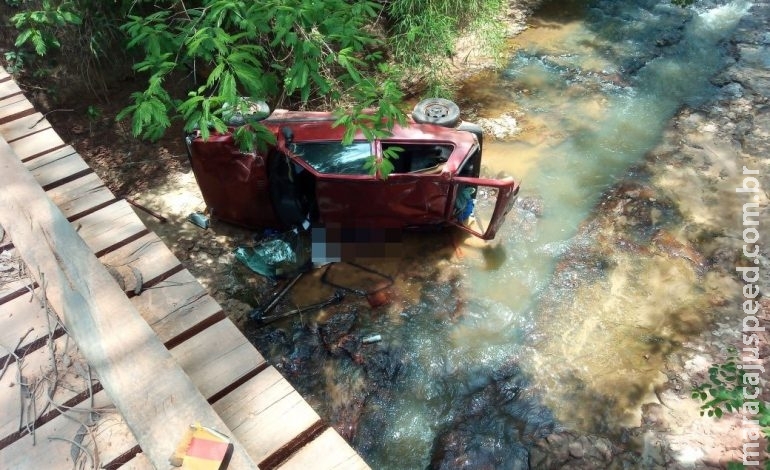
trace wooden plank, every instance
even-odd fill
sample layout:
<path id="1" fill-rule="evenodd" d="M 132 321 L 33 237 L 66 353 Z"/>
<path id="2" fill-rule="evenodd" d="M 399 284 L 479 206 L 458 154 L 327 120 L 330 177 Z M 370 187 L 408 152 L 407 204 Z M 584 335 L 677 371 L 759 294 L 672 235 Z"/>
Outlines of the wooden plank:
<path id="1" fill-rule="evenodd" d="M 147 230 L 146 228 L 127 202 L 120 200 L 112 204 L 79 219 L 73 223 L 79 236 L 84 240 L 93 253 L 100 254 L 114 245 Z"/>
<path id="2" fill-rule="evenodd" d="M 21 296 L 26 295 L 29 289 L 35 286 L 34 281 L 29 278 L 21 278 L 13 281 L 0 283 L 0 302 L 6 302 L 14 298 Z"/>
<path id="3" fill-rule="evenodd" d="M 11 78 L 10 74 L 1 66 L 0 67 L 0 80 L 6 80 Z"/>
<path id="4" fill-rule="evenodd" d="M 172 349 L 171 353 L 205 397 L 210 398 L 224 389 L 240 380 L 248 374 L 265 364 L 265 360 L 247 339 L 228 318 L 220 321 Z"/>
<path id="5" fill-rule="evenodd" d="M 328 429 L 293 455 L 282 464 L 276 468 L 281 470 L 312 468 L 318 470 L 345 469 L 350 470 L 365 470 L 370 468 L 366 463 L 334 429 Z"/>
<path id="6" fill-rule="evenodd" d="M 0 125 L 0 134 L 6 142 L 11 142 L 31 135 L 51 127 L 50 123 L 45 119 L 41 113 L 35 113 Z"/>
<path id="7" fill-rule="evenodd" d="M 31 135 L 17 140 L 9 144 L 20 160 L 25 160 L 37 155 L 48 153 L 52 149 L 60 147 L 64 145 L 64 141 L 59 136 L 54 129 L 50 128 Z"/>
<path id="8" fill-rule="evenodd" d="M 121 451 L 136 446 L 136 440 L 124 420 L 115 410 L 107 394 L 102 391 L 94 395 L 92 404 L 90 400 L 72 409 L 35 430 L 35 436 L 28 435 L 2 450 L 2 460 L 5 469 L 56 469 L 79 468 L 99 468 L 120 456 Z M 71 443 L 78 438 L 78 433 L 85 434 L 79 444 L 89 452 L 84 453 Z M 86 466 L 76 467 L 73 455 L 80 459 L 86 459 Z M 96 461 L 99 465 L 91 466 Z"/>
<path id="9" fill-rule="evenodd" d="M 207 325 L 215 322 L 224 317 L 221 307 L 217 303 L 188 271 L 183 270 L 129 300 L 164 343 L 174 342 L 190 333 L 202 329 Z"/>
<path id="10" fill-rule="evenodd" d="M 19 291 L 32 284 L 33 282 L 28 276 L 27 269 L 22 261 L 18 252 L 19 251 L 12 247 L 0 252 L 0 263 L 4 264 L 8 270 L 0 273 L 0 302 L 4 302 L 8 296 L 12 296 Z"/>
<path id="11" fill-rule="evenodd" d="M 22 94 L 14 95 L 7 96 L 3 98 L 0 98 L 0 115 L 6 116 L 7 115 L 2 108 L 10 106 L 20 102 L 26 101 L 26 97 Z M 0 82 L 0 87 L 2 84 Z"/>
<path id="12" fill-rule="evenodd" d="M 0 350 L 0 358 L 8 354 L 7 349 L 17 347 L 24 348 L 39 339 L 48 335 L 51 330 L 56 328 L 56 318 L 53 314 L 49 317 L 49 311 L 43 305 L 39 296 L 41 292 L 40 289 L 34 289 L 38 296 L 33 296 L 29 293 L 2 304 L 0 304 L 0 344 L 5 348 Z M 0 360 L 0 366 L 4 363 Z M 23 337 L 23 341 L 18 343 Z"/>
<path id="13" fill-rule="evenodd" d="M 7 80 L 0 83 L 0 99 L 8 97 L 14 95 L 21 95 L 23 98 L 22 90 L 18 86 L 14 80 Z M 12 113 L 5 113 L 4 110 L 0 112 L 0 117 L 8 115 Z M 29 108 L 33 107 L 30 103 Z"/>
<path id="14" fill-rule="evenodd" d="M 141 452 L 135 456 L 131 460 L 120 466 L 120 470 L 156 470 L 152 463 L 149 459 L 145 454 Z"/>
<path id="15" fill-rule="evenodd" d="M 150 286 L 155 284 L 164 278 L 164 275 L 175 269 L 180 269 L 180 262 L 157 235 L 152 232 L 100 257 L 100 261 L 106 266 L 116 269 L 120 274 L 131 275 L 131 268 L 137 269 L 141 273 L 143 284 Z M 135 284 L 125 286 L 133 291 Z"/>
<path id="16" fill-rule="evenodd" d="M 71 339 L 60 337 L 52 342 L 52 349 L 47 346 L 31 352 L 21 358 L 21 370 L 18 362 L 11 363 L 0 381 L 0 439 L 5 439 L 20 430 L 21 422 L 25 426 L 52 409 L 47 398 L 49 390 L 54 389 L 53 401 L 58 404 L 65 403 L 80 393 L 89 389 L 84 366 L 79 367 L 82 371 L 78 371 L 76 367 L 62 367 L 65 362 L 71 364 L 77 363 L 86 364 L 79 350 Z M 51 350 L 55 351 L 56 369 L 52 367 Z M 20 385 L 18 373 L 21 373 L 23 383 L 30 384 L 27 388 Z M 52 387 L 54 376 L 59 386 Z M 34 399 L 35 405 L 30 407 L 31 395 Z M 21 399 L 24 395 L 24 406 Z M 35 410 L 32 416 L 30 410 Z"/>
<path id="17" fill-rule="evenodd" d="M 34 175 L 36 170 L 43 166 L 58 162 L 66 157 L 78 154 L 72 146 L 66 146 L 61 148 L 55 149 L 47 152 L 34 159 L 28 161 L 24 163 L 25 167 Z"/>
<path id="18" fill-rule="evenodd" d="M 49 155 L 31 160 L 28 164 L 34 163 L 33 168 L 28 167 L 33 176 L 43 188 L 55 184 L 80 173 L 81 174 L 86 171 L 91 172 L 90 168 L 76 152 L 70 147 L 66 147 L 53 152 Z M 73 152 L 68 154 L 69 151 Z"/>
<path id="19" fill-rule="evenodd" d="M 23 100 L 18 100 L 6 106 L 0 107 L 0 123 L 9 124 L 5 122 L 8 121 L 13 116 L 20 115 L 25 113 L 29 113 L 35 109 L 30 102 L 25 99 Z M 2 83 L 8 83 L 7 81 Z M 1 125 L 0 129 L 2 129 Z"/>
<path id="20" fill-rule="evenodd" d="M 38 267 L 46 276 L 49 300 L 90 365 L 96 369 L 104 388 L 126 420 L 142 448 L 156 467 L 165 467 L 169 456 L 190 423 L 199 422 L 228 434 L 232 434 L 139 314 L 89 248 L 14 155 L 10 147 L 0 138 L 0 224 L 7 230 L 26 263 Z M 235 447 L 231 464 L 232 468 L 257 468 L 240 443 L 233 437 Z"/>
<path id="21" fill-rule="evenodd" d="M 274 367 L 268 367 L 255 377 L 213 404 L 214 408 L 256 461 L 261 461 L 287 444 L 321 419 L 304 400 L 281 375 Z"/>
<path id="22" fill-rule="evenodd" d="M 55 205 L 57 205 L 64 215 L 70 220 L 91 210 L 107 203 L 115 200 L 114 196 L 95 173 L 90 173 L 69 182 L 48 190 L 46 193 Z"/>
<path id="23" fill-rule="evenodd" d="M 225 319 L 171 350 L 172 355 L 189 376 L 207 399 L 212 397 L 231 384 L 235 383 L 265 363 L 264 359 L 253 347 L 232 322 Z M 11 374 L 0 383 L 0 404 L 10 405 L 5 407 L 0 407 L 0 416 L 3 416 L 0 439 L 18 430 L 19 410 L 18 386 L 13 386 L 14 382 L 15 366 L 11 366 Z M 33 372 L 50 368 L 47 348 L 30 354 L 23 362 L 23 370 Z M 106 445 L 102 442 L 98 446 L 103 462 L 108 462 L 128 451 L 137 444 L 134 440 L 128 442 L 122 440 L 118 442 L 110 442 L 109 446 L 113 455 L 109 458 L 102 452 Z M 60 388 L 55 400 L 61 403 L 79 394 L 87 396 L 86 382 L 75 383 L 68 379 L 67 388 Z M 62 351 L 66 344 L 66 338 L 59 338 L 56 343 L 58 350 Z M 38 395 L 38 410 L 46 402 L 42 399 L 42 395 Z M 36 379 L 25 372 L 26 379 Z M 88 406 L 84 401 L 79 407 Z M 26 468 L 48 468 L 35 466 Z M 66 395 L 60 392 L 71 392 Z"/>

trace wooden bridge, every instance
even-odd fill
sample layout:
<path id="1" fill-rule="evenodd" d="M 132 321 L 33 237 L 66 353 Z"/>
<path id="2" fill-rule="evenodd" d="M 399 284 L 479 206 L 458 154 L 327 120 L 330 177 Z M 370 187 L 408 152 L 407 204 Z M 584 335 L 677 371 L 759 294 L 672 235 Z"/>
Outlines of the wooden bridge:
<path id="1" fill-rule="evenodd" d="M 63 142 L 45 118 L 36 111 L 9 74 L 0 67 L 0 331 L 0 469 L 109 468 L 132 469 L 165 468 L 190 425 L 199 423 L 229 436 L 234 444 L 229 469 L 271 468 L 292 469 L 368 468 L 365 462 L 333 429 L 329 428 L 291 386 L 246 339 L 217 304 L 156 235 L 145 227 L 127 202 L 115 197 L 72 147 Z"/>

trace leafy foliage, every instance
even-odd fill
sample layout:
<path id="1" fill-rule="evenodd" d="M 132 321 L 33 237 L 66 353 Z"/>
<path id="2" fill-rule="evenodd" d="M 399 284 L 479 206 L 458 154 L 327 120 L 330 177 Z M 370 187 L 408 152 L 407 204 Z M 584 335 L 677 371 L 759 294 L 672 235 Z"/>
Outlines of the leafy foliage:
<path id="1" fill-rule="evenodd" d="M 41 56 L 45 55 L 50 48 L 57 48 L 61 45 L 54 32 L 55 28 L 69 24 L 78 25 L 82 23 L 82 18 L 71 8 L 75 5 L 69 2 L 54 4 L 49 0 L 43 0 L 40 10 L 23 11 L 13 16 L 11 20 L 13 24 L 20 32 L 16 39 L 15 46 L 19 47 L 28 43 L 32 45 L 36 53 Z"/>
<path id="2" fill-rule="evenodd" d="M 23 9 L 12 20 L 19 33 L 16 44 L 19 50 L 8 56 L 19 68 L 28 63 L 26 50 L 40 56 L 59 50 L 70 59 L 83 60 L 84 81 L 90 85 L 99 61 L 129 52 L 134 56 L 133 71 L 147 76 L 147 87 L 133 95 L 130 103 L 117 117 L 130 120 L 133 134 L 150 139 L 159 139 L 177 118 L 183 121 L 185 129 L 199 128 L 205 139 L 213 131 L 224 131 L 228 125 L 222 111 L 244 97 L 268 102 L 273 107 L 337 109 L 337 124 L 345 126 L 347 142 L 361 134 L 370 139 L 387 134 L 395 123 L 403 123 L 401 83 L 427 82 L 426 95 L 452 97 L 447 85 L 448 64 L 454 57 L 452 46 L 461 32 L 471 30 L 484 39 L 483 44 L 502 43 L 502 28 L 494 21 L 505 5 L 504 0 L 314 0 L 111 0 L 4 0 L 9 5 Z M 235 136 L 242 148 L 252 148 L 271 138 L 254 118 Z M 387 177 L 391 152 L 381 161 L 372 158 L 372 171 Z M 175 90 L 190 77 L 196 78 L 186 95 L 180 96 Z"/>
<path id="3" fill-rule="evenodd" d="M 177 10 L 164 9 L 145 16 L 131 15 L 122 29 L 129 38 L 128 46 L 141 50 L 142 59 L 134 65 L 135 71 L 149 73 L 148 85 L 145 91 L 134 94 L 133 103 L 119 115 L 119 119 L 131 116 L 133 133 L 152 139 L 159 138 L 171 124 L 169 117 L 177 113 L 185 121 L 185 130 L 200 129 L 204 140 L 212 131 L 225 132 L 227 123 L 222 113 L 229 106 L 235 106 L 242 95 L 254 100 L 265 100 L 274 107 L 290 102 L 300 107 L 308 105 L 312 100 L 321 100 L 326 106 L 341 108 L 337 124 L 346 126 L 346 139 L 349 143 L 359 131 L 371 140 L 388 132 L 395 122 L 404 122 L 404 116 L 398 105 L 402 96 L 383 60 L 381 41 L 367 32 L 368 25 L 374 22 L 380 12 L 380 4 L 370 1 L 325 0 L 321 2 L 301 0 L 267 0 L 259 2 L 223 0 L 208 0 L 200 8 L 187 8 L 179 2 Z M 171 75 L 187 68 L 202 76 L 201 82 L 182 99 L 171 96 L 164 84 Z M 248 129 L 260 129 L 258 121 L 250 121 L 247 130 L 241 130 L 240 141 L 246 148 L 253 148 L 264 135 L 257 130 L 250 135 Z M 369 107 L 377 109 L 374 113 L 365 112 Z M 354 104 L 346 107 L 346 100 Z"/>
<path id="4" fill-rule="evenodd" d="M 702 401 L 700 414 L 711 417 L 720 418 L 726 413 L 739 412 L 747 400 L 744 393 L 747 381 L 745 380 L 746 370 L 739 367 L 739 359 L 735 348 L 729 350 L 730 355 L 724 364 L 714 364 L 709 369 L 709 381 L 694 388 L 692 394 L 692 398 Z M 765 437 L 770 439 L 770 410 L 765 402 L 760 399 L 754 402 L 758 410 L 756 418 Z M 765 463 L 765 470 L 770 470 L 770 460 Z M 738 464 L 732 468 L 743 468 L 743 464 Z M 766 450 L 770 453 L 770 443 Z"/>
<path id="5" fill-rule="evenodd" d="M 427 82 L 426 96 L 444 97 L 449 98 L 452 93 L 448 86 L 450 60 L 455 60 L 456 52 L 453 48 L 459 36 L 466 32 L 473 32 L 478 41 L 476 47 L 492 55 L 496 55 L 502 48 L 504 37 L 500 22 L 496 21 L 502 14 L 507 3 L 501 0 L 394 0 L 387 3 L 386 11 L 389 22 L 388 34 L 390 38 L 394 58 L 403 68 L 405 76 L 418 74 Z"/>
<path id="6" fill-rule="evenodd" d="M 129 9 L 147 2 L 146 0 L 104 2 L 100 0 L 25 0 L 9 2 L 5 0 L 9 6 L 21 10 L 10 18 L 11 23 L 18 31 L 15 48 L 9 61 L 17 73 L 21 73 L 25 67 L 43 75 L 50 72 L 49 68 L 55 61 L 42 61 L 42 57 L 55 58 L 54 53 L 67 61 L 69 71 L 77 71 L 78 79 L 87 85 L 95 95 L 101 94 L 96 86 L 101 84 L 102 92 L 106 91 L 100 72 L 102 68 L 119 66 L 125 61 L 120 61 L 122 48 L 118 44 L 123 36 L 119 27 Z"/>

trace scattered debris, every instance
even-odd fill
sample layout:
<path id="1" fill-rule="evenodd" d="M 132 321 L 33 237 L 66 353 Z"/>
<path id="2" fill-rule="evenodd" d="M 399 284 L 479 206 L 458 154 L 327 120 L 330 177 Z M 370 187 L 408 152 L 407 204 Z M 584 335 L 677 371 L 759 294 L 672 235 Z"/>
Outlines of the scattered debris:
<path id="1" fill-rule="evenodd" d="M 380 334 L 373 334 L 362 338 L 361 343 L 364 344 L 370 344 L 379 342 L 383 339 L 382 338 Z"/>
<path id="2" fill-rule="evenodd" d="M 203 229 L 208 229 L 210 225 L 210 219 L 204 214 L 200 212 L 192 212 L 187 218 L 188 221 L 199 227 Z"/>
<path id="3" fill-rule="evenodd" d="M 250 315 L 251 319 L 258 318 L 262 318 L 274 308 L 277 304 L 296 283 L 300 279 L 304 273 L 299 273 L 285 286 L 277 293 L 266 307 L 262 308 L 258 307 L 251 312 Z"/>
<path id="4" fill-rule="evenodd" d="M 131 205 L 143 211 L 144 212 L 149 214 L 158 219 L 161 224 L 167 222 L 167 218 L 163 216 L 155 211 L 148 208 L 129 198 L 125 197 L 123 199 Z"/>
<path id="5" fill-rule="evenodd" d="M 294 276 L 298 273 L 307 271 L 312 265 L 310 258 L 310 247 L 303 236 L 298 230 L 294 229 L 286 232 L 273 235 L 251 247 L 238 246 L 234 252 L 236 258 L 253 271 L 261 275 L 271 278 Z"/>
<path id="6" fill-rule="evenodd" d="M 328 264 L 321 278 L 322 282 L 333 287 L 347 291 L 365 297 L 372 308 L 387 304 L 390 300 L 384 291 L 394 283 L 392 277 L 369 268 L 352 262 L 341 262 Z"/>
<path id="7" fill-rule="evenodd" d="M 340 303 L 344 299 L 345 295 L 344 291 L 340 290 L 336 290 L 332 297 L 324 301 L 318 303 L 295 309 L 282 313 L 266 317 L 261 317 L 257 311 L 253 312 L 251 319 L 256 322 L 263 325 L 279 319 L 319 309 L 331 305 Z"/>
<path id="8" fill-rule="evenodd" d="M 177 467 L 205 469 L 223 469 L 227 468 L 230 456 L 233 451 L 233 445 L 229 437 L 215 430 L 197 423 L 190 426 L 169 460 L 170 465 Z"/>

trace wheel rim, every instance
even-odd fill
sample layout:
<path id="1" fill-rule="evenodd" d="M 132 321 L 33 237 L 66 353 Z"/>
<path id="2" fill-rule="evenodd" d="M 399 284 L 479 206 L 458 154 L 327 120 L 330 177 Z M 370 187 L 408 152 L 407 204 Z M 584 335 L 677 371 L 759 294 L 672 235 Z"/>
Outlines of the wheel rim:
<path id="1" fill-rule="evenodd" d="M 426 107 L 425 112 L 426 116 L 435 119 L 447 117 L 449 115 L 449 111 L 448 107 L 442 104 L 438 103 L 432 103 Z"/>

